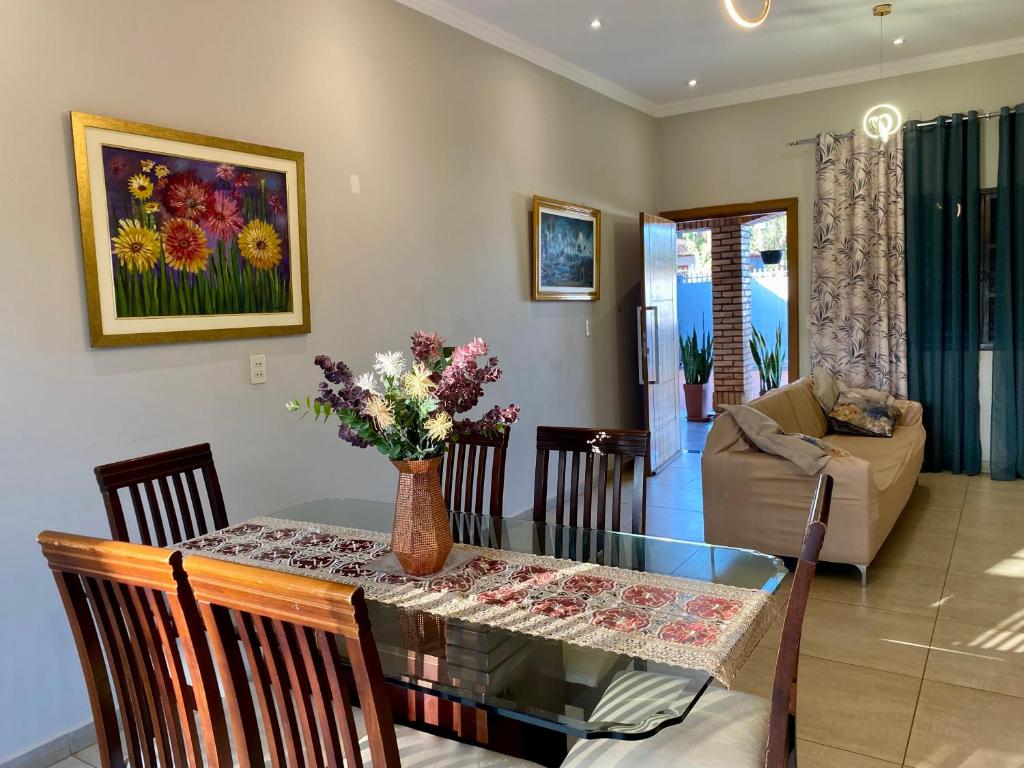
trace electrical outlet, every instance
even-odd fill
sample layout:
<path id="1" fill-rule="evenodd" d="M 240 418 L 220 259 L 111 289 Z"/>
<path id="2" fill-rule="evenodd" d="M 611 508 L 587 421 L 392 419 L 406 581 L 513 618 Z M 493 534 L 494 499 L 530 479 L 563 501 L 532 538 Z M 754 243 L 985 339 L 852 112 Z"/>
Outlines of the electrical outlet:
<path id="1" fill-rule="evenodd" d="M 250 355 L 249 359 L 250 383 L 255 385 L 260 384 L 265 384 L 267 381 L 266 356 L 262 354 L 258 355 Z"/>

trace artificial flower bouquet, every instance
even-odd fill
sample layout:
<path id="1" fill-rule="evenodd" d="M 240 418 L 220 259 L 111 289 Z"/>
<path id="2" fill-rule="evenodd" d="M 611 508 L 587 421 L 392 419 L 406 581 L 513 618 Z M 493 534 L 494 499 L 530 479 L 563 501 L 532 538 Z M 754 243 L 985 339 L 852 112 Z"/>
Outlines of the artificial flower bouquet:
<path id="1" fill-rule="evenodd" d="M 310 412 L 328 422 L 334 416 L 340 420 L 339 437 L 360 448 L 373 446 L 392 460 L 424 460 L 442 456 L 452 432 L 499 432 L 518 420 L 519 409 L 514 403 L 505 408 L 495 406 L 478 420 L 464 419 L 456 421 L 455 417 L 474 408 L 482 397 L 484 384 L 498 380 L 502 374 L 496 357 L 488 357 L 488 345 L 478 338 L 459 347 L 446 347 L 438 334 L 419 331 L 412 335 L 411 366 L 402 352 L 392 351 L 377 354 L 373 370 L 356 377 L 344 362 L 335 362 L 326 355 L 317 356 L 314 362 L 324 373 L 317 395 L 308 397 L 304 404 L 297 400 L 287 403 L 288 410 Z"/>

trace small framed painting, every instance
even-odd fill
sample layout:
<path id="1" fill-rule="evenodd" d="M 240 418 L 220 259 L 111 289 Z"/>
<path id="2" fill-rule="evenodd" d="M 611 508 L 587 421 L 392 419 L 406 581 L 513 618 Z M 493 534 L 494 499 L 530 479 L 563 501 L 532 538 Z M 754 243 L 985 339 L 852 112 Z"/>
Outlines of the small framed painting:
<path id="1" fill-rule="evenodd" d="M 310 328 L 305 226 L 304 166 L 302 153 L 87 114 L 71 112 L 91 345 L 111 346 L 308 333 Z"/>
<path id="2" fill-rule="evenodd" d="M 532 299 L 537 300 L 599 300 L 600 294 L 601 211 L 596 208 L 535 196 L 533 203 L 533 262 Z"/>

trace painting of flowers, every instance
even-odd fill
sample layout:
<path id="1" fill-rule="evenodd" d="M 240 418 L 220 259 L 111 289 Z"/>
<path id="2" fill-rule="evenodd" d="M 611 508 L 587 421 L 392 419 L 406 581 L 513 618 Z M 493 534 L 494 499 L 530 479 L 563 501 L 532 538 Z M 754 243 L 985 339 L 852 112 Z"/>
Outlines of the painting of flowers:
<path id="1" fill-rule="evenodd" d="M 538 300 L 598 300 L 600 295 L 600 210 L 593 208 L 535 196 L 533 216 L 533 299 Z"/>
<path id="2" fill-rule="evenodd" d="M 302 154 L 73 113 L 90 323 L 94 345 L 118 344 L 309 332 L 309 320 L 304 247 L 304 202 L 302 192 Z"/>

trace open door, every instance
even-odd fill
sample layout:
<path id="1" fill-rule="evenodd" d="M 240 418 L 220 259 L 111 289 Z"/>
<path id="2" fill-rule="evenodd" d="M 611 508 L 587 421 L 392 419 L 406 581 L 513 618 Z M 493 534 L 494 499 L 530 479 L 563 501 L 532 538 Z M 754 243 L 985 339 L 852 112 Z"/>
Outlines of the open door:
<path id="1" fill-rule="evenodd" d="M 641 212 L 640 219 L 643 242 L 643 273 L 641 305 L 637 309 L 639 373 L 644 390 L 644 422 L 651 435 L 650 472 L 656 473 L 673 460 L 681 451 L 681 429 L 679 395 L 679 336 L 677 312 L 677 288 L 676 225 L 673 221 Z"/>

